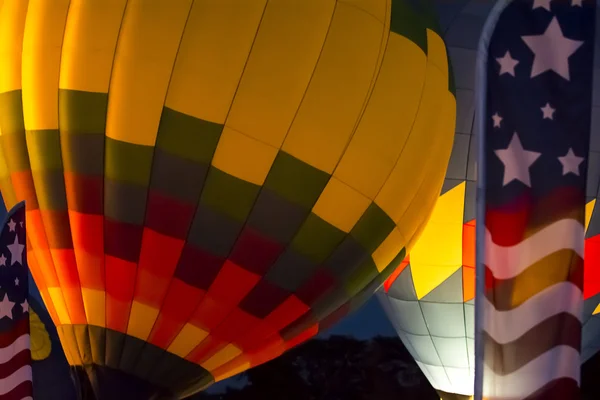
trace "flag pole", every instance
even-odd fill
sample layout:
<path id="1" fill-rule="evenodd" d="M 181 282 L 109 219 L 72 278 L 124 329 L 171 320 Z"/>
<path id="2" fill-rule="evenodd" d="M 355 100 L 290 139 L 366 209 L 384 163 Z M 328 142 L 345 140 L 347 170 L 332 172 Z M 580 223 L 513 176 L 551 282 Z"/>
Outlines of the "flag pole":
<path id="1" fill-rule="evenodd" d="M 498 20 L 502 12 L 513 0 L 498 0 L 491 10 L 486 20 L 479 40 L 476 61 L 475 88 L 475 133 L 478 139 L 477 160 L 476 213 L 476 285 L 475 308 L 475 348 L 474 395 L 473 400 L 483 400 L 484 343 L 483 338 L 485 282 L 485 236 L 486 228 L 485 224 L 486 158 L 486 113 L 488 53 L 490 41 Z"/>

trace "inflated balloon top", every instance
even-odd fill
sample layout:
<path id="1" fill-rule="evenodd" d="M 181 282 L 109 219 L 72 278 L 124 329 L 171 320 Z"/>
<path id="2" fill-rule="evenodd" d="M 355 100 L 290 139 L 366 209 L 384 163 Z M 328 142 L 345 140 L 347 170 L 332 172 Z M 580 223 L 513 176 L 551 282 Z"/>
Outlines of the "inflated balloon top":
<path id="1" fill-rule="evenodd" d="M 455 106 L 445 47 L 431 15 L 404 0 L 35 0 L 4 0 L 0 13 L 0 184 L 7 206 L 24 199 L 27 205 L 28 256 L 31 270 L 58 329 L 70 364 L 84 368 L 100 399 L 182 397 L 274 357 L 318 333 L 364 302 L 396 267 L 418 235 L 437 198 L 452 147 Z"/>

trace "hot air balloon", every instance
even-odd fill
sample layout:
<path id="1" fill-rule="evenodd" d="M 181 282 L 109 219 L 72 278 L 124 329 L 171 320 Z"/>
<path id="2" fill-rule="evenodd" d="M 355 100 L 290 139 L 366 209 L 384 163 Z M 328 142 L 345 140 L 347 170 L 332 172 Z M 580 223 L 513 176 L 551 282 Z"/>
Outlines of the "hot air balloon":
<path id="1" fill-rule="evenodd" d="M 30 268 L 57 328 L 69 363 L 86 371 L 98 399 L 181 398 L 278 355 L 337 321 L 373 293 L 397 266 L 418 235 L 439 194 L 452 146 L 455 102 L 445 47 L 432 15 L 405 0 L 152 0 L 3 0 L 0 17 L 0 187 L 7 205 L 26 200 Z"/>
<path id="2" fill-rule="evenodd" d="M 422 235 L 408 256 L 384 284 L 377 296 L 400 337 L 429 381 L 445 400 L 468 399 L 473 395 L 474 375 L 474 308 L 475 286 L 475 216 L 477 140 L 474 134 L 474 78 L 476 51 L 481 30 L 494 1 L 447 2 L 441 0 L 436 3 L 455 77 L 457 104 L 457 121 L 454 145 L 440 198 Z M 584 289 L 584 321 L 582 347 L 582 363 L 588 359 L 600 349 L 600 318 L 593 316 L 600 312 L 600 214 L 595 207 L 600 179 L 599 164 L 598 120 L 594 117 L 592 126 L 593 136 L 589 158 L 587 193 Z M 600 115 L 600 97 L 594 95 L 594 116 Z M 595 69 L 600 72 L 600 63 Z"/>

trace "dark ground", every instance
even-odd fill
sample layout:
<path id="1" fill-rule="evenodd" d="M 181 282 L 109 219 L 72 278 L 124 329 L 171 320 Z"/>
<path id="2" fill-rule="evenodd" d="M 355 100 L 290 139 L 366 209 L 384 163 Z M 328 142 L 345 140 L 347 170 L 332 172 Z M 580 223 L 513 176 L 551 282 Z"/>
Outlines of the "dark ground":
<path id="1" fill-rule="evenodd" d="M 199 393 L 186 400 L 401 400 L 439 400 L 440 396 L 430 385 L 398 337 L 377 336 L 369 340 L 361 340 L 347 336 L 334 335 L 327 338 L 313 339 L 298 347 L 267 363 L 251 369 L 236 377 L 230 378 L 230 387 L 223 393 Z M 600 355 L 596 355 L 582 367 L 582 399 L 563 399 L 566 400 L 600 400 Z M 89 385 L 84 384 L 80 389 L 84 400 L 93 400 L 94 396 Z"/>
<path id="2" fill-rule="evenodd" d="M 341 400 L 440 400 L 398 338 L 390 337 L 376 337 L 370 340 L 360 340 L 347 336 L 332 336 L 326 339 L 314 339 L 284 354 L 278 358 L 244 373 L 240 379 L 246 379 L 248 383 L 240 389 L 230 389 L 224 394 L 209 394 L 203 393 L 192 396 L 189 400 Z"/>
<path id="3" fill-rule="evenodd" d="M 230 389 L 222 394 L 199 393 L 188 400 L 365 400 L 439 400 L 439 396 L 430 385 L 399 339 L 394 337 L 376 337 L 370 340 L 359 340 L 345 336 L 332 336 L 327 339 L 314 339 L 265 364 L 249 370 L 239 378 L 247 381 L 246 385 L 239 389 Z M 596 355 L 585 364 L 582 371 L 582 400 L 600 400 L 600 356 Z"/>

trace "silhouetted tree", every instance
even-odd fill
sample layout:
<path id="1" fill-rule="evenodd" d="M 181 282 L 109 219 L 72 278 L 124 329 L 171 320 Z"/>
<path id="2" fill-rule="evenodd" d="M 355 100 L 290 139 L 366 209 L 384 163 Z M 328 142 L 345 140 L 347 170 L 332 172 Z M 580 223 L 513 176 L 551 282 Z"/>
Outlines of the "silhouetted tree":
<path id="1" fill-rule="evenodd" d="M 243 373 L 249 384 L 240 389 L 230 389 L 225 393 L 217 395 L 198 394 L 193 400 L 280 400 L 395 400 L 401 398 L 413 400 L 437 400 L 438 398 L 399 339 L 388 337 L 377 337 L 369 341 L 362 341 L 346 336 L 332 336 L 327 339 L 314 339 L 286 353 L 278 358 Z"/>
<path id="2" fill-rule="evenodd" d="M 598 353 L 590 359 L 583 365 L 581 378 L 582 396 L 581 400 L 596 400 L 600 399 L 600 382 L 598 378 L 600 370 L 600 354 Z"/>
<path id="3" fill-rule="evenodd" d="M 194 396 L 188 400 L 300 400 L 438 400 L 439 396 L 426 379 L 400 340 L 394 337 L 376 337 L 368 341 L 361 341 L 345 336 L 332 336 L 327 339 L 314 339 L 265 364 L 246 371 L 241 377 L 249 383 L 240 389 L 229 388 L 225 393 L 211 395 L 203 393 Z M 600 355 L 596 355 L 582 367 L 582 400 L 600 400 L 600 384 L 597 377 L 600 370 Z"/>

